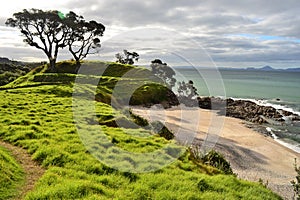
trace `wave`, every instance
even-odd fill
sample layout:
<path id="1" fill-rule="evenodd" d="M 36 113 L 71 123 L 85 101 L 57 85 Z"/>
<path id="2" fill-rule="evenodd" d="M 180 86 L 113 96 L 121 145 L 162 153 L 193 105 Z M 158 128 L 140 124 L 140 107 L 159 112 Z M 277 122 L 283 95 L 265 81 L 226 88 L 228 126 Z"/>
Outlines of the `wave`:
<path id="1" fill-rule="evenodd" d="M 300 153 L 300 145 L 296 145 L 286 142 L 282 140 L 273 132 L 272 128 L 268 127 L 266 127 L 266 129 L 271 135 L 274 140 L 280 144 L 298 153 Z"/>

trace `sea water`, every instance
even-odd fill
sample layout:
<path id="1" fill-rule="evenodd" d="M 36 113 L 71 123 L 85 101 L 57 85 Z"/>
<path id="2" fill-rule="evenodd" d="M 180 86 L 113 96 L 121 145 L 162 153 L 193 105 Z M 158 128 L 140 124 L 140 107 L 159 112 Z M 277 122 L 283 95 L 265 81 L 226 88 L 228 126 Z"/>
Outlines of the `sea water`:
<path id="1" fill-rule="evenodd" d="M 179 68 L 175 68 L 177 80 L 184 81 L 192 80 L 200 96 L 221 96 L 227 98 L 244 99 L 249 100 L 261 105 L 271 106 L 277 109 L 283 109 L 294 113 L 300 115 L 300 72 L 274 71 L 262 71 L 260 70 L 254 71 L 239 69 L 214 69 L 214 73 L 205 73 L 208 71 L 213 69 L 204 69 L 199 68 L 197 69 L 186 67 L 181 67 Z M 265 124 L 261 127 L 265 129 L 276 141 L 300 153 L 300 121 L 292 121 L 287 118 L 285 123 L 277 123 Z M 215 87 L 219 88 L 214 91 L 219 91 L 220 87 L 224 87 L 224 93 L 211 95 L 211 91 L 213 91 Z M 223 85 L 219 85 L 221 81 Z M 214 84 L 214 82 L 219 84 Z"/>

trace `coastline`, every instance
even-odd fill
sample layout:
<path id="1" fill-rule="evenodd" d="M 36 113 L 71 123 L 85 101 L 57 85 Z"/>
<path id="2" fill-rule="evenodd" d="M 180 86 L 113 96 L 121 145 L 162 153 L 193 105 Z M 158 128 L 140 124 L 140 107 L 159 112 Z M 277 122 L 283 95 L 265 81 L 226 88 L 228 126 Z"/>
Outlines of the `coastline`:
<path id="1" fill-rule="evenodd" d="M 261 179 L 271 189 L 286 199 L 291 199 L 293 194 L 293 189 L 290 183 L 295 177 L 296 173 L 293 166 L 295 158 L 300 158 L 300 153 L 295 152 L 277 142 L 272 138 L 264 135 L 246 126 L 245 121 L 231 117 L 223 117 L 223 123 L 214 125 L 214 121 L 218 120 L 217 113 L 212 110 L 197 108 L 190 108 L 183 106 L 179 106 L 164 110 L 154 107 L 150 108 L 134 107 L 133 112 L 151 121 L 158 120 L 164 122 L 167 127 L 172 130 L 175 134 L 179 132 L 184 134 L 189 133 L 194 133 L 195 139 L 193 143 L 201 146 L 208 135 L 207 133 L 213 129 L 219 129 L 219 135 L 216 137 L 217 141 L 213 148 L 222 153 L 231 164 L 233 171 L 237 174 L 239 178 L 257 182 Z M 182 134 L 176 134 L 182 138 Z M 220 125 L 222 127 L 215 127 Z"/>
<path id="2" fill-rule="evenodd" d="M 230 98 L 226 99 L 217 97 L 201 97 L 198 99 L 199 107 L 202 108 L 212 110 L 223 110 L 221 114 L 226 113 L 226 116 L 241 119 L 245 121 L 245 123 L 249 123 L 249 127 L 265 135 L 272 137 L 275 141 L 288 148 L 289 148 L 298 153 L 300 153 L 300 137 L 299 133 L 300 129 L 300 117 L 299 112 L 287 107 L 279 105 L 269 103 L 265 100 L 244 99 L 240 98 Z"/>

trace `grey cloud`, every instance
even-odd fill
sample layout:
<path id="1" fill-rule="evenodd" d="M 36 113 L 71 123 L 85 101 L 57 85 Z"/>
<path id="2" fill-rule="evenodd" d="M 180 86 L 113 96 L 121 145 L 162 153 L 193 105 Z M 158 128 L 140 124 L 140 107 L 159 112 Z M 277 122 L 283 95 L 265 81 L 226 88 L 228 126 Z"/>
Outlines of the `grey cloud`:
<path id="1" fill-rule="evenodd" d="M 207 1 L 191 0 L 154 0 L 150 1 L 130 0 L 74 0 L 65 4 L 64 10 L 73 10 L 84 16 L 88 20 L 96 20 L 103 23 L 106 27 L 108 32 L 111 27 L 122 27 L 129 28 L 154 26 L 172 29 L 199 43 L 219 62 L 225 61 L 233 63 L 236 62 L 273 62 L 283 61 L 287 59 L 295 60 L 299 60 L 299 43 L 291 41 L 262 41 L 258 39 L 246 38 L 231 38 L 227 35 L 234 34 L 257 34 L 279 36 L 296 39 L 300 39 L 300 16 L 298 16 L 300 5 L 300 0 L 267 0 L 263 1 L 259 0 L 245 0 L 241 1 L 229 0 L 211 0 Z M 141 41 L 124 41 L 123 44 L 110 44 L 112 47 L 105 47 L 105 42 L 102 44 L 105 51 L 119 51 L 126 47 L 134 47 L 133 42 L 140 43 Z M 182 41 L 177 41 L 177 48 L 186 51 L 191 48 L 182 38 Z M 6 19 L 0 18 L 0 26 Z M 160 41 L 159 37 L 152 37 L 153 40 Z M 167 45 L 165 40 L 160 42 Z M 148 48 L 144 46 L 139 48 Z"/>
<path id="2" fill-rule="evenodd" d="M 89 1 L 76 1 L 67 6 L 71 9 L 81 8 L 84 15 L 89 18 L 93 18 L 98 20 L 109 26 L 114 24 L 120 26 L 131 27 L 153 25 L 159 25 L 180 30 L 186 30 L 195 27 L 202 27 L 203 31 L 211 34 L 246 32 L 250 32 L 258 34 L 269 34 L 298 37 L 300 26 L 298 15 L 298 11 L 300 7 L 300 2 L 296 0 L 289 0 L 284 2 L 277 0 L 270 1 L 250 0 L 239 1 L 225 0 L 195 1 L 167 0 L 161 1 L 157 0 L 149 1 L 125 0 L 121 1 L 114 0 L 106 1 L 97 1 L 91 0 Z M 92 10 L 93 7 L 97 9 Z"/>

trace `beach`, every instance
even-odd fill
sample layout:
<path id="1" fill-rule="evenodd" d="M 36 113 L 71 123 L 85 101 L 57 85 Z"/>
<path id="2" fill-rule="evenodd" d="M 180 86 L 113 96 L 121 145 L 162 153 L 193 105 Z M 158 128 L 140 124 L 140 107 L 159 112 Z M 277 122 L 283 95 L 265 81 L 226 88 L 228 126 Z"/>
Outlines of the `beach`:
<path id="1" fill-rule="evenodd" d="M 236 118 L 220 116 L 214 111 L 198 108 L 188 108 L 184 106 L 179 106 L 168 109 L 163 109 L 156 107 L 147 108 L 137 107 L 132 108 L 133 112 L 151 121 L 159 120 L 175 133 L 177 139 L 181 141 L 186 141 L 187 145 L 194 144 L 201 148 L 208 149 L 212 148 L 223 154 L 230 163 L 234 172 L 239 178 L 257 182 L 260 180 L 269 188 L 280 195 L 285 199 L 292 199 L 293 195 L 293 189 L 290 183 L 291 180 L 295 179 L 296 173 L 294 169 L 295 158 L 297 158 L 299 166 L 300 154 L 280 144 L 270 137 L 261 134 L 246 126 L 245 121 Z M 204 141 L 208 139 L 210 142 L 205 145 Z"/>

